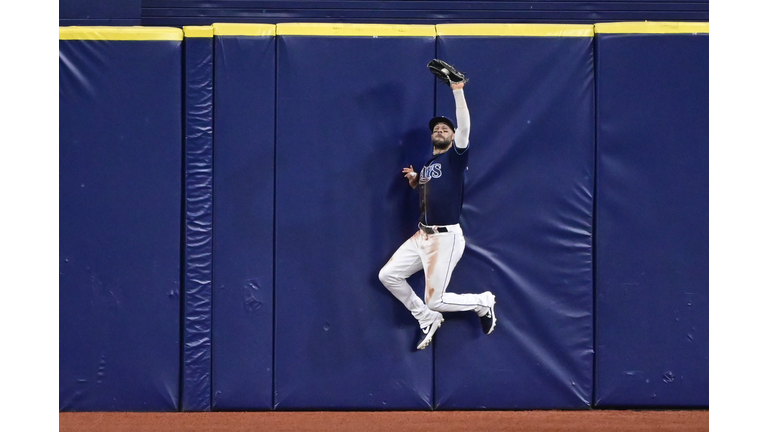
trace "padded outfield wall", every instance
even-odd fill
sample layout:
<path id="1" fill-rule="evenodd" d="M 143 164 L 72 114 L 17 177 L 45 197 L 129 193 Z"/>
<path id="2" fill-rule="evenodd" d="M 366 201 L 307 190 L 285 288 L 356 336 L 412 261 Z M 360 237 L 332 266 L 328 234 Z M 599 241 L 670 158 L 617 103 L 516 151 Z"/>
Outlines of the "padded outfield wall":
<path id="1" fill-rule="evenodd" d="M 700 26 L 682 23 L 652 25 L 596 25 L 597 87 L 597 133 L 596 278 L 596 381 L 595 404 L 602 407 L 631 406 L 707 406 L 709 381 L 709 266 L 708 215 L 709 203 L 708 146 L 709 124 L 708 35 Z"/>
<path id="2" fill-rule="evenodd" d="M 706 204 L 707 24 L 616 24 L 595 33 L 593 25 L 460 25 L 222 24 L 186 28 L 147 40 L 124 40 L 129 28 L 60 29 L 61 171 L 60 410 L 149 411 L 377 409 L 583 409 L 616 406 L 705 407 L 708 403 Z M 465 91 L 472 119 L 471 148 L 462 223 L 468 246 L 448 289 L 457 292 L 495 291 L 499 322 L 493 335 L 485 336 L 472 313 L 450 314 L 427 351 L 414 350 L 421 333 L 409 313 L 377 280 L 378 269 L 416 228 L 419 202 L 399 173 L 403 166 L 422 164 L 430 155 L 428 119 L 435 115 L 454 116 L 450 89 L 436 82 L 424 66 L 435 56 L 451 62 L 470 76 Z M 82 198 L 84 183 L 110 186 Z M 423 294 L 423 276 L 416 274 L 410 283 Z M 678 325 L 637 325 L 674 320 Z M 637 273 L 648 277 L 629 287 Z M 99 322 L 86 328 L 75 320 Z"/>
<path id="3" fill-rule="evenodd" d="M 167 28 L 137 28 L 119 29 L 105 27 L 88 29 L 60 28 L 59 55 L 59 233 L 59 373 L 60 409 L 68 411 L 166 411 L 179 409 L 181 358 L 180 343 L 182 284 L 181 234 L 183 225 L 182 150 L 182 30 Z"/>

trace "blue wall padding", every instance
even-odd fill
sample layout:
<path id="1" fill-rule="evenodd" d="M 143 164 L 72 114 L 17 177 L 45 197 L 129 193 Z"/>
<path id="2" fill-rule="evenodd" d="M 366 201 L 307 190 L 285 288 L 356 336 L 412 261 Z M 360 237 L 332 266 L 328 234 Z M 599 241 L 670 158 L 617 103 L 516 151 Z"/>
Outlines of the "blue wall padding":
<path id="1" fill-rule="evenodd" d="M 61 411 L 174 411 L 179 409 L 180 357 L 180 300 L 182 207 L 182 50 L 180 41 L 91 41 L 63 40 L 59 42 L 60 67 L 59 116 L 59 282 L 59 405 Z"/>
<path id="2" fill-rule="evenodd" d="M 437 55 L 467 73 L 469 80 L 465 92 L 471 116 L 470 153 L 462 220 L 467 246 L 448 289 L 453 292 L 495 292 L 498 324 L 493 334 L 483 335 L 476 313 L 451 314 L 437 334 L 435 366 L 435 403 L 437 409 L 546 409 L 588 408 L 591 402 L 593 353 L 593 287 L 591 250 L 594 156 L 594 108 L 593 43 L 590 37 L 439 37 Z M 441 84 L 437 94 L 437 115 L 454 115 L 454 101 L 450 90 Z"/>
<path id="3" fill-rule="evenodd" d="M 60 41 L 59 146 L 59 405 L 61 411 L 360 410 L 567 409 L 631 407 L 708 407 L 708 329 L 708 34 L 600 34 L 590 37 L 468 37 L 215 36 L 173 41 Z M 427 72 L 426 63 L 436 56 L 454 64 L 471 78 L 465 90 L 473 124 L 462 224 L 468 245 L 448 287 L 452 293 L 494 291 L 498 323 L 494 334 L 485 336 L 475 313 L 450 313 L 427 351 L 414 350 L 422 334 L 409 312 L 376 277 L 393 252 L 418 229 L 418 197 L 402 177 L 403 166 L 421 167 L 431 154 L 427 121 L 435 114 L 455 117 L 452 92 Z M 423 274 L 410 278 L 416 293 L 423 296 Z"/>
<path id="4" fill-rule="evenodd" d="M 675 34 L 649 35 L 599 34 L 596 41 L 598 129 L 597 152 L 596 260 L 597 332 L 595 402 L 598 407 L 625 406 L 707 406 L 709 379 L 708 354 L 708 97 L 708 35 Z"/>
<path id="5" fill-rule="evenodd" d="M 214 87 L 214 196 L 213 297 L 213 408 L 221 410 L 250 409 L 268 409 L 272 407 L 273 303 L 273 237 L 275 98 L 275 37 L 215 36 Z"/>
<path id="6" fill-rule="evenodd" d="M 185 58 L 185 218 L 184 306 L 183 315 L 184 325 L 182 411 L 209 411 L 211 407 L 211 376 L 212 250 L 213 164 L 213 37 L 193 37 L 184 39 Z"/>
<path id="7" fill-rule="evenodd" d="M 401 168 L 427 158 L 431 151 L 427 123 L 433 112 L 434 96 L 433 78 L 425 67 L 436 51 L 434 37 L 377 37 L 278 36 L 275 291 L 275 409 L 431 409 L 433 397 L 433 358 L 431 350 L 415 352 L 421 331 L 407 309 L 378 281 L 378 272 L 401 243 L 417 231 L 418 198 L 402 176 Z M 415 282 L 415 288 L 423 294 L 423 282 Z"/>

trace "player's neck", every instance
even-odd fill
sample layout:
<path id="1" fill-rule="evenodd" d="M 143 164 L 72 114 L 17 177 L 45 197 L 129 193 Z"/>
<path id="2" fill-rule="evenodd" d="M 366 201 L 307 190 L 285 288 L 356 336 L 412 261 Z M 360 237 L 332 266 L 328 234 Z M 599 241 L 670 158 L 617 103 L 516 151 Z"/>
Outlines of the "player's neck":
<path id="1" fill-rule="evenodd" d="M 433 147 L 433 155 L 438 155 L 447 152 L 453 145 L 453 143 L 452 142 L 449 146 L 444 149 L 439 149 L 435 147 Z"/>

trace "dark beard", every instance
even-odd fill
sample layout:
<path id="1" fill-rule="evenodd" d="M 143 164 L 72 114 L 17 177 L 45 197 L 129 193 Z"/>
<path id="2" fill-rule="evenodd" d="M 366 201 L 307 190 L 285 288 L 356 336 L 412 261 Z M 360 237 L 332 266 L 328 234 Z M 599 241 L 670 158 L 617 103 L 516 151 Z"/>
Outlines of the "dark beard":
<path id="1" fill-rule="evenodd" d="M 451 140 L 439 141 L 439 140 L 432 138 L 433 147 L 439 150 L 446 150 L 451 145 L 452 141 Z"/>

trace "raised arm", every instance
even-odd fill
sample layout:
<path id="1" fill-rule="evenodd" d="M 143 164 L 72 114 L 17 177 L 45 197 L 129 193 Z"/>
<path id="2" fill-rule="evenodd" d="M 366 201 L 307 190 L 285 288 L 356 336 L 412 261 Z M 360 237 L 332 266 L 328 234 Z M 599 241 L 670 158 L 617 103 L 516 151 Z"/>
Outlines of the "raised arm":
<path id="1" fill-rule="evenodd" d="M 456 109 L 456 118 L 457 122 L 454 141 L 457 148 L 464 149 L 468 147 L 469 143 L 469 136 L 471 123 L 468 109 L 463 90 L 465 83 L 461 82 L 462 83 L 451 83 L 450 85 L 452 89 L 455 101 Z"/>

